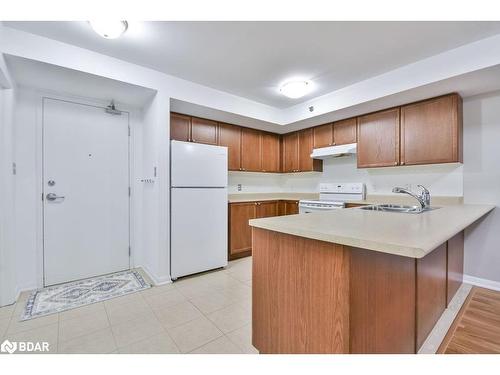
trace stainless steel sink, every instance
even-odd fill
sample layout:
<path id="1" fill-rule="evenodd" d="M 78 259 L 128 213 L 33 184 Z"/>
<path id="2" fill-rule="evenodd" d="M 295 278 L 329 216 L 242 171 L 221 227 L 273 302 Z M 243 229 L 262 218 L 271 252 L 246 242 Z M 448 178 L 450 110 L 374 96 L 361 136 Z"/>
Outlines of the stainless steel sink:
<path id="1" fill-rule="evenodd" d="M 378 205 L 372 205 L 360 207 L 360 209 L 364 210 L 375 211 L 389 212 L 406 213 L 416 214 L 440 208 L 438 207 L 431 207 L 423 209 L 419 206 L 398 205 L 392 204 L 380 204 Z"/>

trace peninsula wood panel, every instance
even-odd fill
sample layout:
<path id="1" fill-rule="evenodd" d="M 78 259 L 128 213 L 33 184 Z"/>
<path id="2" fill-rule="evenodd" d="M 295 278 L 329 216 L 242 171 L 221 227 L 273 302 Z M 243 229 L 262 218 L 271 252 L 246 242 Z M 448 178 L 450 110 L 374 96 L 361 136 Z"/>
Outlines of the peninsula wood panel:
<path id="1" fill-rule="evenodd" d="M 247 128 L 241 128 L 241 166 L 243 171 L 250 171 L 257 172 L 261 171 L 261 160 L 262 156 L 261 141 L 260 131 L 258 130 Z"/>
<path id="2" fill-rule="evenodd" d="M 327 147 L 333 145 L 333 128 L 331 123 L 329 124 L 321 125 L 313 128 L 313 147 L 316 148 Z"/>
<path id="3" fill-rule="evenodd" d="M 219 128 L 218 145 L 228 147 L 228 170 L 241 170 L 241 127 L 223 123 L 219 123 Z"/>
<path id="4" fill-rule="evenodd" d="M 453 94 L 408 105 L 401 107 L 401 165 L 407 165 L 441 163 L 462 162 L 462 99 L 457 94 Z"/>
<path id="5" fill-rule="evenodd" d="M 260 229 L 253 227 L 253 253 L 252 324 L 253 330 L 252 343 L 262 353 L 347 353 L 349 349 L 349 287 L 349 257 L 343 246 Z"/>
<path id="6" fill-rule="evenodd" d="M 296 172 L 299 170 L 298 147 L 299 146 L 298 139 L 298 132 L 294 132 L 283 135 L 283 151 L 282 155 L 283 161 L 283 172 L 287 173 L 288 172 Z"/>
<path id="7" fill-rule="evenodd" d="M 419 349 L 446 308 L 447 270 L 446 270 L 447 243 L 444 243 L 424 257 L 416 260 L 417 276 L 416 283 L 417 287 L 416 302 L 417 309 L 416 312 L 416 349 Z"/>
<path id="8" fill-rule="evenodd" d="M 280 137 L 276 134 L 265 132 L 261 132 L 262 148 L 262 153 L 261 168 L 263 172 L 280 172 Z"/>
<path id="9" fill-rule="evenodd" d="M 447 253 L 447 270 L 448 274 L 447 279 L 447 305 L 449 304 L 463 282 L 464 253 L 464 233 L 463 231 L 448 240 Z"/>
<path id="10" fill-rule="evenodd" d="M 217 145 L 217 122 L 215 121 L 193 117 L 192 116 L 191 123 L 191 141 L 193 142 L 205 144 Z"/>
<path id="11" fill-rule="evenodd" d="M 396 108 L 358 117 L 357 122 L 357 164 L 359 168 L 394 166 L 399 164 L 400 151 L 399 148 L 400 126 L 400 109 Z"/>
<path id="12" fill-rule="evenodd" d="M 229 258 L 233 259 L 242 255 L 248 255 L 252 248 L 252 230 L 248 223 L 252 219 L 256 218 L 256 202 L 246 202 L 244 203 L 233 203 L 229 204 Z"/>
<path id="13" fill-rule="evenodd" d="M 355 143 L 357 142 L 357 134 L 356 136 L 357 128 L 356 130 L 357 124 L 357 118 L 351 118 L 344 120 L 338 121 L 333 124 L 333 145 L 339 145 Z"/>
<path id="14" fill-rule="evenodd" d="M 185 115 L 174 113 L 170 113 L 170 139 L 175 140 L 187 142 L 191 140 L 191 117 Z"/>
<path id="15" fill-rule="evenodd" d="M 356 248 L 350 248 L 350 353 L 415 353 L 415 259 Z"/>

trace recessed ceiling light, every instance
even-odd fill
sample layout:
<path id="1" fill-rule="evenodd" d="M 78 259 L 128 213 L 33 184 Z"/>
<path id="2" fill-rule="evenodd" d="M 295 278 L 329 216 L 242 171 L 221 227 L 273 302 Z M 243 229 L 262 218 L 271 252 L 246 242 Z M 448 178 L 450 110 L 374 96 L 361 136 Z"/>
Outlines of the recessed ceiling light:
<path id="1" fill-rule="evenodd" d="M 119 37 L 127 30 L 128 26 L 127 21 L 89 21 L 89 23 L 95 32 L 101 36 L 107 39 L 114 39 Z"/>
<path id="2" fill-rule="evenodd" d="M 310 81 L 297 80 L 287 82 L 280 87 L 280 92 L 284 95 L 288 97 L 293 99 L 303 97 L 311 91 L 312 85 Z"/>

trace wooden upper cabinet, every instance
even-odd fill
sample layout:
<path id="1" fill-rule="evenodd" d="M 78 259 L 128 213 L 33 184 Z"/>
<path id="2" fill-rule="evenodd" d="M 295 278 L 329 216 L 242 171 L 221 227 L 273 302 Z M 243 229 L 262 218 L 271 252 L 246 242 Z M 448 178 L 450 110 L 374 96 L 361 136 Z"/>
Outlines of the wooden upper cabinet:
<path id="1" fill-rule="evenodd" d="M 278 201 L 260 201 L 262 202 L 257 202 L 256 211 L 256 217 L 258 218 L 262 218 L 278 216 L 279 214 L 278 205 Z"/>
<path id="2" fill-rule="evenodd" d="M 191 141 L 198 143 L 217 145 L 217 122 L 209 120 L 192 117 L 191 122 Z"/>
<path id="3" fill-rule="evenodd" d="M 279 135 L 271 133 L 263 132 L 261 134 L 262 159 L 261 162 L 261 170 L 264 172 L 280 172 L 280 139 Z"/>
<path id="4" fill-rule="evenodd" d="M 462 101 L 459 95 L 453 94 L 401 107 L 401 165 L 407 165 L 441 163 L 462 162 Z"/>
<path id="5" fill-rule="evenodd" d="M 261 138 L 260 131 L 254 129 L 246 128 L 241 128 L 241 167 L 243 171 L 252 171 L 256 172 L 261 171 Z"/>
<path id="6" fill-rule="evenodd" d="M 355 143 L 357 142 L 356 130 L 357 120 L 356 118 L 350 118 L 352 119 L 347 119 L 336 122 L 333 125 L 333 145 L 339 145 Z"/>
<path id="7" fill-rule="evenodd" d="M 312 129 L 305 129 L 298 132 L 299 144 L 299 170 L 304 171 L 311 170 L 312 166 L 313 160 L 310 155 L 311 155 L 313 148 L 313 133 Z"/>
<path id="8" fill-rule="evenodd" d="M 333 129 L 332 124 L 327 124 L 319 126 L 313 128 L 313 147 L 318 148 L 327 147 L 333 145 Z"/>
<path id="9" fill-rule="evenodd" d="M 322 161 L 317 159 L 312 159 L 310 156 L 313 150 L 313 128 L 308 128 L 310 129 L 305 129 L 298 132 L 298 140 L 299 144 L 298 148 L 299 164 L 299 171 L 322 171 Z"/>
<path id="10" fill-rule="evenodd" d="M 295 172 L 299 171 L 298 146 L 299 145 L 298 140 L 298 135 L 297 131 L 292 133 L 286 134 L 283 137 L 283 157 L 282 155 L 283 161 L 282 160 L 283 167 L 283 172 Z"/>
<path id="11" fill-rule="evenodd" d="M 219 123 L 218 145 L 228 147 L 228 170 L 241 170 L 241 128 L 230 124 Z"/>
<path id="12" fill-rule="evenodd" d="M 358 168 L 376 167 L 395 166 L 399 164 L 399 141 L 400 119 L 400 109 L 396 108 L 359 117 L 357 125 L 357 162 Z"/>
<path id="13" fill-rule="evenodd" d="M 170 113 L 170 139 L 175 140 L 187 142 L 190 141 L 191 121 L 191 117 L 189 116 L 179 114 L 175 113 Z"/>

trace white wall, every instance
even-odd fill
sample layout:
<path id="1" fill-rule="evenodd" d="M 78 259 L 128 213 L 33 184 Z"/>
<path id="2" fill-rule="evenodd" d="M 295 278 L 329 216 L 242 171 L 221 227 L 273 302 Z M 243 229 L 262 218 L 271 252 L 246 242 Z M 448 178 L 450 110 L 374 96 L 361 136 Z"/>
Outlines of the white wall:
<path id="1" fill-rule="evenodd" d="M 15 239 L 13 234 L 15 229 L 14 215 L 15 205 L 14 198 L 15 194 L 14 183 L 14 177 L 12 173 L 13 153 L 13 125 L 14 89 L 0 89 L 0 195 L 3 199 L 0 199 L 0 306 L 13 303 L 15 299 L 15 283 L 14 276 L 15 255 L 13 251 L 15 247 Z"/>
<path id="2" fill-rule="evenodd" d="M 281 174 L 269 173 L 235 172 L 229 172 L 228 181 L 228 194 L 251 193 L 283 192 L 283 177 Z M 242 190 L 238 192 L 237 185 L 241 183 Z"/>
<path id="3" fill-rule="evenodd" d="M 323 172 L 310 172 L 294 174 L 276 174 L 229 172 L 229 193 L 291 192 L 319 192 L 319 183 L 338 182 L 362 182 L 366 184 L 368 194 L 391 195 L 393 186 L 401 186 L 416 189 L 416 184 L 421 184 L 429 188 L 433 196 L 463 196 L 463 166 L 459 164 L 449 164 L 418 166 L 409 166 L 393 168 L 357 169 L 356 158 L 352 156 L 325 160 L 323 164 Z M 237 184 L 242 184 L 242 191 L 237 191 Z"/>
<path id="4" fill-rule="evenodd" d="M 15 299 L 15 283 L 14 279 L 15 265 L 15 240 L 14 235 L 15 224 L 13 219 L 15 207 L 14 196 L 15 196 L 14 181 L 14 177 L 12 167 L 13 159 L 13 112 L 15 104 L 15 89 L 12 82 L 3 57 L 0 54 L 0 198 L 0 240 L 0 306 L 7 305 L 13 303 Z"/>
<path id="5" fill-rule="evenodd" d="M 141 255 L 140 265 L 145 269 L 157 284 L 170 281 L 170 255 L 168 246 L 169 240 L 169 214 L 170 210 L 169 203 L 169 128 L 168 124 L 169 118 L 169 100 L 158 92 L 144 111 L 143 142 L 143 177 L 153 179 L 155 166 L 157 173 L 154 184 L 144 184 L 141 220 L 141 230 L 142 242 L 140 251 Z"/>
<path id="6" fill-rule="evenodd" d="M 464 203 L 493 204 L 500 207 L 500 149 L 499 145 L 500 135 L 500 92 L 464 99 Z M 500 282 L 500 214 L 497 207 L 494 211 L 466 231 L 465 246 L 465 274 L 473 277 Z"/>
<path id="7" fill-rule="evenodd" d="M 401 186 L 416 189 L 416 184 L 421 184 L 429 188 L 432 194 L 436 196 L 462 196 L 462 164 L 450 164 L 396 167 L 363 169 L 357 169 L 355 156 L 324 160 L 322 173 L 315 172 L 285 175 L 283 186 L 284 191 L 313 192 L 319 192 L 319 183 L 334 182 L 362 182 L 366 184 L 368 194 L 377 194 L 382 195 L 391 194 L 393 186 Z"/>

